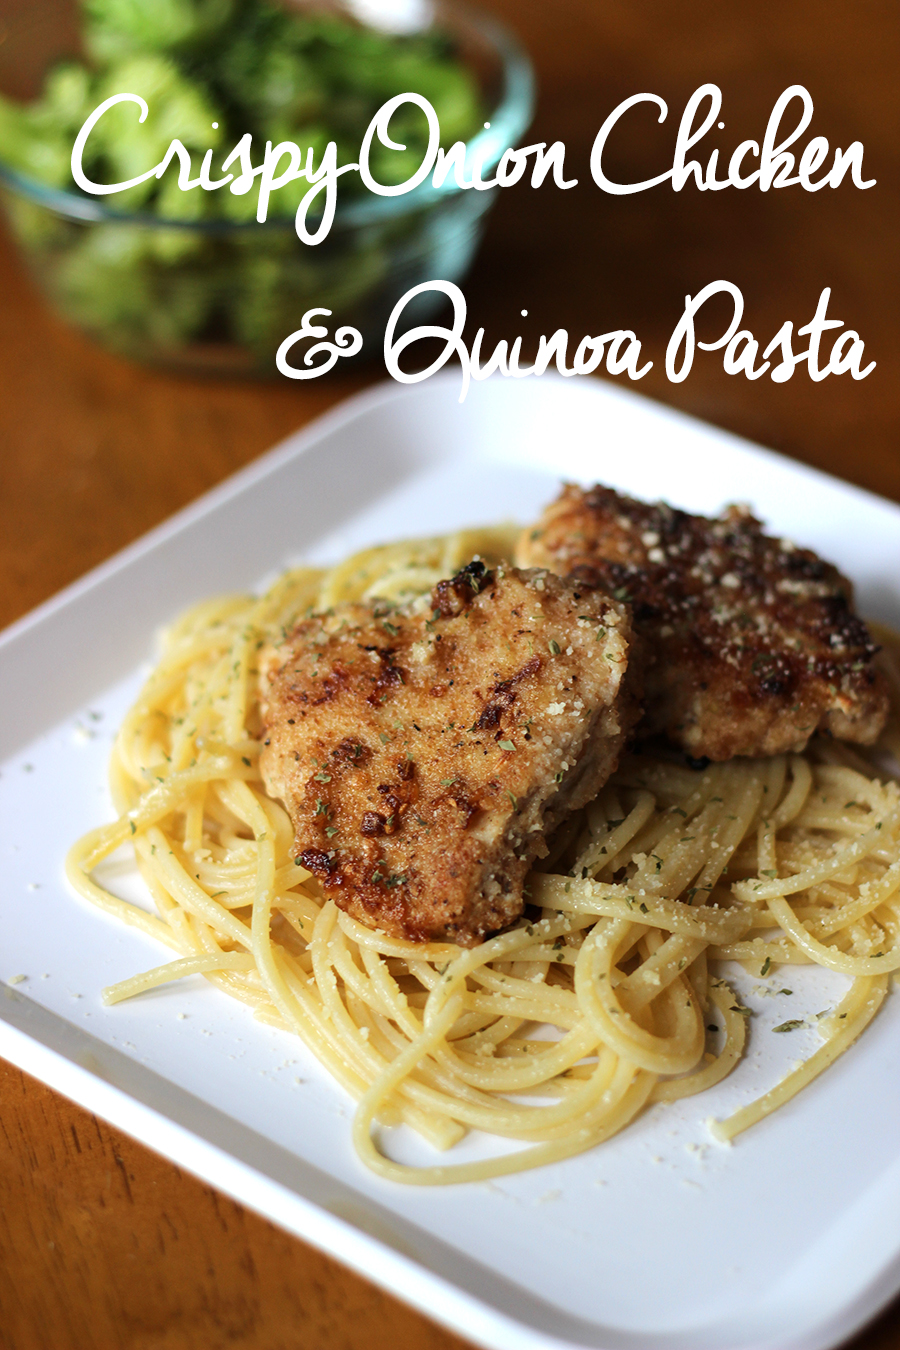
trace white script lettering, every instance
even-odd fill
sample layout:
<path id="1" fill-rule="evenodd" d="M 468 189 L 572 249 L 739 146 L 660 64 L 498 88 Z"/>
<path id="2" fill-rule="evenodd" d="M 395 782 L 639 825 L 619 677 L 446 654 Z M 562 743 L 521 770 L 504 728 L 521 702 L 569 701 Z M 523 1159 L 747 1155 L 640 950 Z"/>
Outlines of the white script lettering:
<path id="1" fill-rule="evenodd" d="M 413 384 L 423 381 L 440 369 L 456 354 L 461 364 L 460 403 L 465 400 L 471 380 L 481 381 L 496 373 L 505 377 L 520 378 L 543 375 L 553 362 L 558 372 L 565 377 L 589 373 L 598 367 L 608 346 L 606 362 L 610 374 L 626 372 L 632 380 L 640 379 L 652 368 L 652 362 L 639 366 L 641 343 L 631 330 L 617 330 L 595 337 L 585 337 L 578 345 L 572 367 L 567 364 L 569 336 L 566 329 L 557 329 L 551 337 L 541 336 L 534 365 L 523 367 L 520 362 L 522 337 L 515 338 L 511 348 L 505 339 L 499 342 L 486 362 L 482 363 L 483 328 L 478 329 L 469 351 L 462 338 L 467 316 L 467 304 L 461 289 L 452 282 L 435 280 L 413 287 L 396 304 L 385 327 L 384 360 L 389 374 L 400 383 Z M 405 308 L 416 297 L 430 291 L 442 292 L 453 304 L 453 322 L 451 327 L 434 324 L 419 325 L 395 339 L 396 329 Z M 400 367 L 399 358 L 408 347 L 424 339 L 438 339 L 444 341 L 444 348 L 426 369 L 408 374 Z"/>
<path id="2" fill-rule="evenodd" d="M 625 114 L 642 102 L 652 102 L 659 108 L 658 124 L 667 120 L 668 106 L 660 96 L 650 93 L 633 95 L 619 104 L 605 120 L 594 141 L 590 159 L 591 176 L 599 188 L 612 195 L 632 195 L 671 180 L 673 191 L 680 191 L 692 176 L 698 191 L 721 190 L 729 186 L 744 190 L 757 182 L 761 191 L 798 185 L 813 193 L 827 185 L 837 189 L 849 170 L 853 185 L 860 189 L 871 188 L 877 180 L 863 180 L 863 144 L 855 140 L 845 152 L 836 146 L 831 170 L 815 183 L 810 176 L 821 168 L 830 148 L 825 137 L 814 137 L 801 154 L 797 175 L 792 177 L 796 157 L 788 150 L 807 129 L 814 111 L 813 100 L 804 85 L 792 85 L 781 94 L 771 112 L 761 146 L 754 140 L 744 140 L 731 155 L 727 179 L 716 178 L 719 150 L 713 148 L 704 171 L 698 160 L 687 160 L 687 154 L 716 124 L 723 103 L 719 86 L 709 83 L 696 89 L 686 104 L 678 129 L 672 167 L 655 177 L 634 183 L 620 183 L 608 178 L 603 168 L 603 156 L 611 132 Z M 798 98 L 802 106 L 795 128 L 782 138 L 781 124 L 789 105 Z M 760 166 L 747 173 L 741 172 L 748 155 L 758 159 Z M 707 98 L 710 106 L 699 125 L 693 127 L 699 109 Z"/>
<path id="3" fill-rule="evenodd" d="M 797 365 L 806 360 L 810 378 L 817 383 L 831 374 L 850 373 L 854 380 L 864 379 L 877 366 L 874 360 L 863 368 L 864 343 L 854 329 L 846 331 L 833 344 L 828 362 L 822 367 L 819 363 L 822 334 L 830 329 L 843 328 L 843 321 L 826 318 L 831 288 L 823 288 L 812 321 L 797 330 L 797 336 L 809 336 L 809 347 L 804 351 L 795 354 L 792 347 L 793 321 L 785 321 L 763 352 L 764 361 L 761 366 L 754 366 L 759 346 L 751 330 L 739 329 L 744 309 L 743 295 L 737 286 L 725 280 L 708 284 L 694 297 L 686 296 L 684 309 L 667 346 L 665 368 L 669 382 L 681 383 L 692 369 L 696 346 L 709 352 L 725 347 L 723 362 L 726 373 L 732 375 L 743 372 L 748 379 L 755 380 L 770 369 L 769 357 L 780 351 L 781 359 L 771 371 L 770 379 L 782 384 L 791 378 Z M 723 334 L 712 342 L 696 340 L 694 319 L 707 300 L 719 293 L 730 294 L 733 306 L 732 316 Z M 680 365 L 676 364 L 683 345 L 684 351 Z"/>

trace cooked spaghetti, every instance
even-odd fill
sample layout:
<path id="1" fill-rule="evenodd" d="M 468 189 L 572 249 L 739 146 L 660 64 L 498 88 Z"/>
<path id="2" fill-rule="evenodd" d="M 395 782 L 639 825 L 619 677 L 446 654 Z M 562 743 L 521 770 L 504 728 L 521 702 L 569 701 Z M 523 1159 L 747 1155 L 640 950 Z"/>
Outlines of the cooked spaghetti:
<path id="1" fill-rule="evenodd" d="M 518 530 L 501 527 L 365 550 L 330 570 L 291 570 L 261 597 L 232 596 L 195 606 L 165 633 L 162 658 L 120 730 L 110 769 L 117 820 L 86 835 L 70 852 L 67 875 L 80 895 L 174 949 L 177 959 L 104 991 L 110 1004 L 181 976 L 198 973 L 251 1006 L 259 1019 L 297 1034 L 358 1103 L 353 1139 L 365 1163 L 385 1177 L 404 1182 L 440 1184 L 489 1178 L 578 1154 L 617 1132 L 651 1103 L 700 1093 L 726 1076 L 742 1056 L 749 1012 L 710 962 L 739 961 L 757 976 L 784 964 L 815 963 L 847 975 L 851 982 L 837 1009 L 816 1023 L 824 1043 L 772 1091 L 712 1129 L 727 1140 L 789 1099 L 851 1044 L 874 1016 L 900 963 L 900 790 L 883 764 L 900 750 L 898 641 L 879 631 L 894 699 L 887 731 L 871 754 L 816 740 L 807 754 L 731 761 L 696 771 L 666 752 L 629 756 L 592 803 L 565 822 L 526 888 L 528 911 L 517 925 L 471 949 L 391 939 L 324 902 L 317 880 L 295 859 L 293 831 L 284 808 L 265 794 L 259 772 L 258 653 L 306 613 L 373 596 L 398 605 L 410 603 L 477 554 L 490 564 L 510 552 Z M 415 1168 L 392 1160 L 380 1146 L 380 1128 L 407 1123 L 440 1151 L 475 1129 L 527 1145 L 482 1161 Z M 131 842 L 157 914 L 119 899 L 92 877 L 99 862 Z"/>

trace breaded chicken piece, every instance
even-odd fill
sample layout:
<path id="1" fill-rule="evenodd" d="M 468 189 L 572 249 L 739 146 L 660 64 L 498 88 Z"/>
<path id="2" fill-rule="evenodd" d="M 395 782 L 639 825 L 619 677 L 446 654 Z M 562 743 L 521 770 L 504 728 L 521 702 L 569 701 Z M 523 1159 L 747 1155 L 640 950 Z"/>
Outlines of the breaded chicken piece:
<path id="1" fill-rule="evenodd" d="M 521 539 L 515 559 L 523 566 L 542 566 L 596 586 L 631 604 L 636 634 L 643 638 L 649 660 L 644 676 L 647 731 L 661 731 L 693 757 L 715 760 L 802 750 L 816 730 L 864 744 L 873 744 L 884 724 L 888 707 L 883 678 L 871 663 L 877 647 L 853 610 L 851 582 L 811 551 L 763 534 L 761 524 L 744 508 L 732 506 L 717 520 L 694 516 L 661 503 L 650 506 L 598 485 L 586 490 L 570 483 Z"/>
<path id="2" fill-rule="evenodd" d="M 263 664 L 262 712 L 265 728 L 261 768 L 268 792 L 284 801 L 296 831 L 296 856 L 338 906 L 369 926 L 412 941 L 450 941 L 467 947 L 515 920 L 523 910 L 523 880 L 535 858 L 547 853 L 544 836 L 570 810 L 592 799 L 613 770 L 638 709 L 623 687 L 631 625 L 624 605 L 541 571 L 487 570 L 478 560 L 432 591 L 431 608 L 412 612 L 377 602 L 347 604 L 301 622 Z"/>

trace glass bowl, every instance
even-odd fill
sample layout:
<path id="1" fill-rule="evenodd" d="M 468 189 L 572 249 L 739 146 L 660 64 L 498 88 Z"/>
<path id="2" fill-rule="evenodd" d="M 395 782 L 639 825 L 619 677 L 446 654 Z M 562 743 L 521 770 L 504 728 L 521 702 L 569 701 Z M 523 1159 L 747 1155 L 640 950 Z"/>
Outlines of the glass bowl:
<path id="1" fill-rule="evenodd" d="M 293 216 L 270 217 L 265 223 L 212 219 L 192 222 L 115 209 L 113 196 L 99 197 L 46 186 L 0 160 L 0 194 L 14 235 L 40 287 L 61 316 L 108 348 L 139 361 L 210 374 L 276 375 L 275 352 L 310 308 L 329 309 L 328 332 L 349 324 L 363 334 L 361 360 L 381 353 L 385 325 L 397 300 L 411 288 L 432 279 L 460 281 L 470 265 L 498 190 L 458 189 L 451 174 L 439 190 L 428 179 L 405 196 L 343 195 L 339 179 L 337 212 L 326 240 L 310 247 L 295 234 Z M 531 62 L 512 34 L 491 17 L 444 0 L 405 0 L 407 19 L 413 13 L 417 32 L 435 30 L 449 37 L 461 59 L 475 72 L 488 125 L 468 142 L 468 154 L 479 156 L 487 179 L 507 147 L 515 147 L 532 118 L 534 89 Z M 58 5 L 41 10 L 33 4 L 24 8 L 28 16 L 0 31 L 0 92 L 21 98 L 39 93 L 43 71 L 73 50 L 72 31 L 60 24 Z M 445 300 L 439 293 L 424 293 L 405 312 L 396 332 L 428 318 Z M 326 5 L 358 21 L 359 12 L 376 11 L 383 0 L 339 0 Z M 297 10 L 324 8 L 293 0 Z M 289 359 L 296 366 L 303 350 L 297 347 Z"/>

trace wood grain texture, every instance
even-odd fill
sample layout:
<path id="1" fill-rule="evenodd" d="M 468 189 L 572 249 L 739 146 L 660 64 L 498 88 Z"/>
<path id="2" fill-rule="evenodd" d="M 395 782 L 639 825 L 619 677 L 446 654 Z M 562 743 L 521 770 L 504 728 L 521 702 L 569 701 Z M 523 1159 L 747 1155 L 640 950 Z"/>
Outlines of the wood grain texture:
<path id="1" fill-rule="evenodd" d="M 339 1350 L 452 1350 L 460 1342 L 333 1263 L 12 1068 L 0 1062 L 0 1137 L 3 1153 L 0 1174 L 0 1342 L 6 1350 L 111 1350 L 180 1350 L 187 1346 L 213 1350 L 236 1346 L 265 1350 L 326 1346 Z"/>
<path id="2" fill-rule="evenodd" d="M 532 350 L 540 334 L 564 326 L 576 337 L 621 326 L 635 329 L 655 367 L 640 390 L 900 501 L 900 389 L 898 385 L 898 260 L 892 232 L 898 217 L 898 20 L 895 0 L 799 0 L 779 8 L 709 0 L 603 0 L 490 0 L 487 6 L 514 24 L 535 56 L 542 92 L 533 140 L 564 139 L 577 188 L 565 193 L 516 188 L 503 195 L 466 288 L 473 328 L 485 325 L 487 343 L 522 332 Z M 463 1343 L 11 1068 L 0 1065 L 0 1344 L 7 1350 L 190 1350 L 461 1349 Z M 49 315 L 7 241 L 0 239 L 0 624 L 9 622 L 353 390 L 384 374 L 379 362 L 342 380 L 305 385 L 202 382 L 131 366 L 93 347 Z M 817 103 L 814 131 L 843 146 L 860 138 L 876 188 L 870 191 L 675 194 L 666 189 L 619 199 L 602 196 L 590 181 L 587 165 L 592 136 L 612 105 L 630 94 L 650 89 L 668 99 L 672 124 L 693 88 L 710 79 L 723 87 L 724 151 L 746 137 L 760 139 L 772 102 L 788 83 L 805 83 Z M 666 341 L 687 294 L 722 276 L 742 286 L 747 304 L 746 324 L 767 342 L 785 319 L 806 323 L 823 286 L 834 288 L 831 311 L 860 332 L 879 368 L 860 385 L 846 377 L 812 385 L 802 370 L 785 386 L 726 377 L 717 354 L 701 355 L 685 384 L 667 384 L 662 365 Z M 641 178 L 666 167 L 663 128 L 637 115 L 610 149 L 610 170 Z M 855 1350 L 900 1349 L 900 1304 L 858 1338 Z M 24 0 L 0 0 L 2 18 Z"/>

